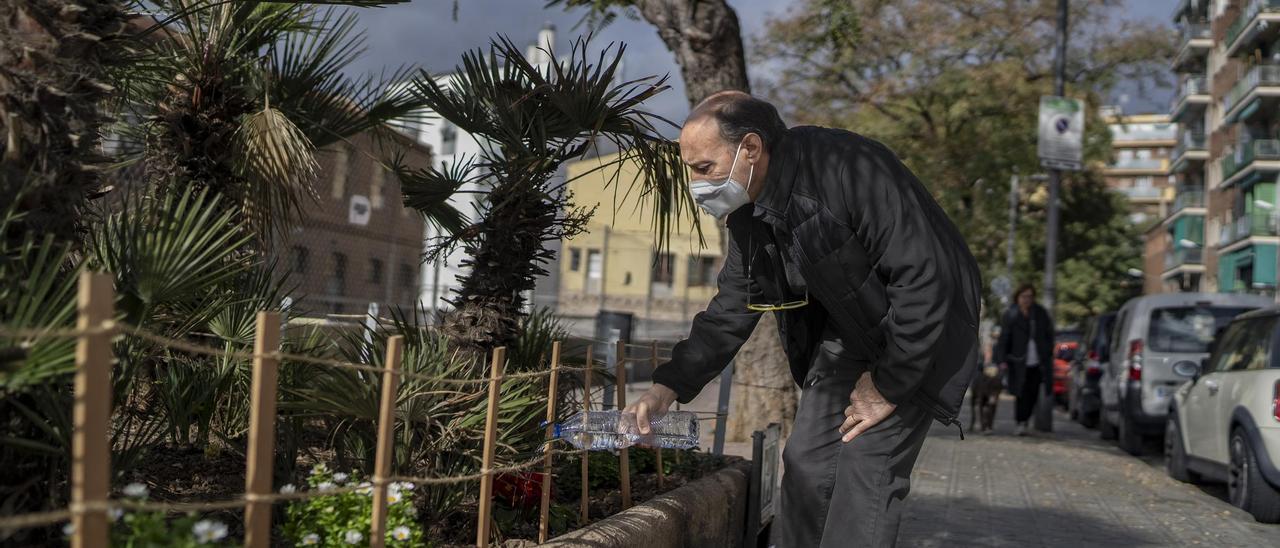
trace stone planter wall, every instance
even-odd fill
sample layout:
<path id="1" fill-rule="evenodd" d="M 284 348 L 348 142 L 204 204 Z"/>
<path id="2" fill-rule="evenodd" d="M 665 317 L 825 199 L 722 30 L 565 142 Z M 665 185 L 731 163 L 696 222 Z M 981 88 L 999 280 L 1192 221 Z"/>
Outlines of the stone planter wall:
<path id="1" fill-rule="evenodd" d="M 737 463 L 605 519 L 548 541 L 544 546 L 573 547 L 624 548 L 731 548 L 741 546 L 747 500 L 750 462 Z"/>

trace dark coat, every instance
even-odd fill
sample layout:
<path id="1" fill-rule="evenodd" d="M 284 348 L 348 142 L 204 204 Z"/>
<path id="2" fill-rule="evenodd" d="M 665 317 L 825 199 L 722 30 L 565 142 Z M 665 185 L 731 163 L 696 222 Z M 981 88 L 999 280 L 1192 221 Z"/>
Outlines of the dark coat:
<path id="1" fill-rule="evenodd" d="M 919 180 L 884 145 L 848 131 L 812 127 L 794 127 L 772 148 L 763 191 L 756 201 L 729 214 L 726 261 L 718 279 L 718 292 L 705 311 L 695 316 L 689 338 L 675 345 L 671 361 L 655 370 L 654 380 L 675 390 L 681 403 L 691 401 L 729 362 L 754 329 L 761 313 L 748 311 L 746 303 L 781 303 L 809 295 L 811 305 L 778 313 L 779 331 L 794 379 L 801 384 L 819 348 L 847 361 L 866 363 L 878 390 L 892 403 L 918 402 L 943 422 L 954 422 L 976 363 L 980 281 L 978 266 L 959 232 Z M 821 344 L 833 335 L 840 345 Z"/>
<path id="2" fill-rule="evenodd" d="M 1030 338 L 1034 336 L 1041 369 L 1041 378 L 1046 390 L 1051 389 L 1053 380 L 1053 340 L 1054 326 L 1047 310 L 1040 305 L 1033 303 L 1029 315 L 1023 315 L 1016 305 L 1012 307 L 1004 314 L 1000 337 L 993 351 L 993 358 L 996 363 L 1007 363 L 1009 368 L 1009 387 L 1012 394 L 1020 394 L 1025 370 L 1026 352 Z M 1032 317 L 1034 317 L 1034 335 L 1032 331 Z"/>

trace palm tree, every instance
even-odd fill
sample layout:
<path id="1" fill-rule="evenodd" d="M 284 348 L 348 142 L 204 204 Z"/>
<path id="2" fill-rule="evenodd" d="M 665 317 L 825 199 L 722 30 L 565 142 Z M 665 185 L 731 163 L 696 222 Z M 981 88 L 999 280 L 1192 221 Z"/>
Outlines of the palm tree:
<path id="1" fill-rule="evenodd" d="M 70 243 L 82 229 L 80 220 L 92 196 L 98 191 L 98 172 L 101 162 L 96 150 L 98 130 L 105 120 L 98 106 L 111 89 L 106 83 L 106 67 L 119 60 L 115 49 L 101 46 L 112 42 L 123 25 L 124 13 L 120 2 L 91 0 L 14 0 L 0 3 L 0 50 L 0 203 L 17 204 L 14 213 L 22 215 L 8 223 L 3 235 L 10 247 L 20 247 L 25 232 L 53 235 L 57 242 Z"/>
<path id="2" fill-rule="evenodd" d="M 315 150 L 367 131 L 379 137 L 390 136 L 392 120 L 412 120 L 423 105 L 412 93 L 388 86 L 409 76 L 414 69 L 405 66 L 381 76 L 349 77 L 342 71 L 363 52 L 363 36 L 356 31 L 356 15 L 352 10 L 318 4 L 373 6 L 398 3 L 404 0 L 320 0 L 312 2 L 274 2 L 203 0 L 158 0 L 144 3 L 157 15 L 135 37 L 136 51 L 114 76 L 120 94 L 115 107 L 126 122 L 114 126 L 126 139 L 140 145 L 123 162 L 141 162 L 148 185 L 159 190 L 207 189 L 224 198 L 224 206 L 237 210 L 236 220 L 248 224 L 263 242 L 297 220 L 305 204 L 315 195 L 312 185 L 317 167 Z M 394 146 L 391 139 L 377 139 L 384 148 Z"/>
<path id="3" fill-rule="evenodd" d="M 605 48 L 596 59 L 589 58 L 586 40 L 576 40 L 567 59 L 542 66 L 532 65 L 511 41 L 501 38 L 492 41 L 487 53 L 480 49 L 465 55 L 451 82 L 443 86 L 425 74 L 414 85 L 418 96 L 435 113 L 476 137 L 483 151 L 479 156 L 442 169 L 410 170 L 399 168 L 406 204 L 443 223 L 453 234 L 435 243 L 431 253 L 437 256 L 460 244 L 468 256 L 461 264 L 469 269 L 452 301 L 455 308 L 445 315 L 444 328 L 449 337 L 477 351 L 511 343 L 518 333 L 525 294 L 556 255 L 546 244 L 581 233 L 595 209 L 579 208 L 564 190 L 569 181 L 553 184 L 553 177 L 564 162 L 581 157 L 599 144 L 614 145 L 622 154 L 598 169 L 614 169 L 608 185 L 621 185 L 623 165 L 640 167 L 623 194 L 644 200 L 655 212 L 654 229 L 662 245 L 683 211 L 696 221 L 693 202 L 687 191 L 684 168 L 674 143 L 660 136 L 654 124 L 671 122 L 641 109 L 642 102 L 667 89 L 665 77 L 619 82 L 615 78 L 626 46 Z M 478 221 L 467 226 L 444 202 L 449 196 L 468 183 L 477 183 L 485 194 Z"/>

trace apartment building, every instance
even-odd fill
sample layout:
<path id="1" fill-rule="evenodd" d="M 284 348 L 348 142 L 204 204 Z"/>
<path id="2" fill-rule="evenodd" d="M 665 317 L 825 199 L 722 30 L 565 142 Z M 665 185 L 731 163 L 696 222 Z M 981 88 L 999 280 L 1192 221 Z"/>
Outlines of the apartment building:
<path id="1" fill-rule="evenodd" d="M 1136 224 L 1143 225 L 1157 221 L 1166 215 L 1173 199 L 1170 170 L 1171 156 L 1176 145 L 1177 129 L 1167 114 L 1146 114 L 1124 115 L 1117 107 L 1103 107 L 1101 114 L 1108 124 L 1112 140 L 1113 156 L 1103 172 L 1109 187 L 1127 197 L 1130 205 L 1130 220 Z"/>
<path id="2" fill-rule="evenodd" d="M 1148 269 L 1147 289 L 1275 294 L 1277 266 L 1276 181 L 1280 171 L 1280 0 L 1182 0 L 1173 14 L 1180 33 L 1179 51 L 1172 66 L 1180 82 L 1171 115 L 1179 127 L 1179 140 L 1172 163 L 1178 182 L 1173 209 L 1158 229 L 1148 234 L 1148 251 L 1162 245 L 1166 261 L 1157 284 L 1152 283 L 1153 272 Z"/>

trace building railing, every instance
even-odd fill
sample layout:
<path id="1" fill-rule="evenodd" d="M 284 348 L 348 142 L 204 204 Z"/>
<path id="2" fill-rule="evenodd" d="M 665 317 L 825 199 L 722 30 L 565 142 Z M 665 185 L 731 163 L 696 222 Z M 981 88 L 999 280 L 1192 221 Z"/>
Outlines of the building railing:
<path id="1" fill-rule="evenodd" d="M 1193 248 L 1176 247 L 1165 254 L 1165 269 L 1167 270 L 1184 265 L 1197 265 L 1202 264 L 1203 253 L 1201 248 L 1197 247 Z"/>
<path id="2" fill-rule="evenodd" d="M 1280 160 L 1280 140 L 1270 139 L 1262 139 L 1243 144 L 1239 144 L 1226 151 L 1221 163 L 1222 177 L 1224 181 L 1246 168 L 1256 160 Z"/>
<path id="3" fill-rule="evenodd" d="M 1178 92 L 1173 101 L 1171 109 L 1175 109 L 1181 104 L 1190 96 L 1195 95 L 1208 95 L 1209 91 L 1206 77 L 1201 75 L 1187 77 L 1178 87 Z"/>
<path id="4" fill-rule="evenodd" d="M 1270 211 L 1256 211 L 1236 218 L 1235 223 L 1224 226 L 1220 239 L 1220 245 L 1228 245 L 1250 237 L 1261 236 L 1276 236 L 1280 234 L 1277 230 L 1276 216 Z"/>
<path id="5" fill-rule="evenodd" d="M 1246 74 L 1228 93 L 1222 101 L 1223 113 L 1229 113 L 1245 97 L 1252 91 L 1260 86 L 1280 86 L 1280 66 L 1271 64 L 1252 66 Z"/>
<path id="6" fill-rule="evenodd" d="M 1167 168 L 1167 160 L 1162 158 L 1149 158 L 1145 159 L 1139 158 L 1117 160 L 1109 167 L 1113 169 L 1142 170 L 1163 170 Z"/>
<path id="7" fill-rule="evenodd" d="M 1153 199 L 1161 197 L 1163 189 L 1155 187 L 1129 187 L 1119 189 L 1120 192 L 1131 199 Z"/>
<path id="8" fill-rule="evenodd" d="M 1197 189 L 1179 189 L 1174 202 L 1173 211 L 1177 212 L 1187 208 L 1197 208 L 1204 207 L 1205 201 L 1205 194 L 1203 190 Z"/>
<path id="9" fill-rule="evenodd" d="M 1175 147 L 1172 156 L 1173 162 L 1180 158 L 1189 151 L 1201 151 L 1206 150 L 1206 135 L 1202 132 L 1186 131 L 1181 134 Z"/>
<path id="10" fill-rule="evenodd" d="M 1229 48 L 1236 40 L 1253 19 L 1263 12 L 1280 11 L 1280 0 L 1250 0 L 1241 11 L 1239 16 L 1228 28 L 1225 43 Z"/>
<path id="11" fill-rule="evenodd" d="M 1185 45 L 1190 41 L 1196 39 L 1211 39 L 1211 25 L 1206 21 L 1196 21 L 1194 22 L 1185 22 L 1180 25 L 1180 38 L 1179 45 Z"/>

